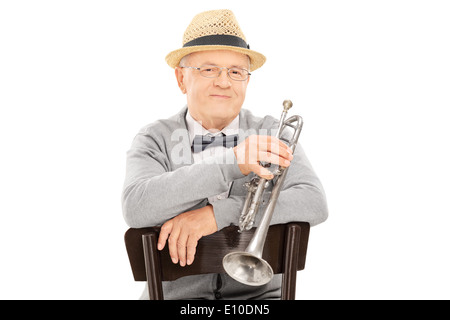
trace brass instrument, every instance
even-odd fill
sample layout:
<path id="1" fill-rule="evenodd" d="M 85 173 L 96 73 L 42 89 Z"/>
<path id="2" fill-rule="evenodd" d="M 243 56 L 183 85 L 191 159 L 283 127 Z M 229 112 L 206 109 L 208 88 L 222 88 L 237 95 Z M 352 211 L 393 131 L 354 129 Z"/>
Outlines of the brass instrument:
<path id="1" fill-rule="evenodd" d="M 226 255 L 223 259 L 223 266 L 228 275 L 234 279 L 244 284 L 252 286 L 260 286 L 269 282 L 273 277 L 273 271 L 271 267 L 262 257 L 263 248 L 276 203 L 280 193 L 288 168 L 279 166 L 274 173 L 274 184 L 270 198 L 260 223 L 248 245 L 244 252 L 232 252 Z M 270 182 L 263 178 L 257 176 L 246 184 L 248 191 L 239 222 L 240 232 L 251 229 L 254 223 L 255 216 L 258 211 L 264 191 L 268 187 Z M 297 115 L 291 116 L 286 121 L 286 116 L 288 111 L 293 105 L 290 100 L 286 100 L 282 103 L 284 107 L 277 132 L 275 137 L 280 138 L 285 128 L 290 127 L 294 129 L 293 137 L 286 143 L 294 152 L 302 128 L 303 122 L 301 117 Z"/>

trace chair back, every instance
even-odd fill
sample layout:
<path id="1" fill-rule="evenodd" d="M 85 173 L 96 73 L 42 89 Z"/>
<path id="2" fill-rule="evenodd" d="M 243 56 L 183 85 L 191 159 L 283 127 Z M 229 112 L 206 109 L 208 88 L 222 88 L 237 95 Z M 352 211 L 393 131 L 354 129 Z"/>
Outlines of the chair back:
<path id="1" fill-rule="evenodd" d="M 190 266 L 182 267 L 178 264 L 174 264 L 171 260 L 167 244 L 162 251 L 158 251 L 161 268 L 161 281 L 172 281 L 184 276 L 211 273 L 225 273 L 222 264 L 222 260 L 225 255 L 232 251 L 244 251 L 248 244 L 256 228 L 240 233 L 237 226 L 230 226 L 208 236 L 201 238 L 198 243 L 194 261 Z M 295 271 L 304 269 L 310 227 L 308 223 L 302 222 L 292 222 L 294 223 L 274 225 L 270 226 L 265 243 L 263 254 L 263 259 L 267 261 L 271 266 L 275 274 L 286 272 L 286 256 L 290 251 L 296 255 L 296 264 L 290 267 L 295 269 Z M 160 227 L 138 228 L 140 229 L 131 228 L 126 231 L 125 236 L 125 243 L 133 274 L 135 281 L 146 281 L 147 279 L 144 252 L 143 235 L 150 234 L 155 234 L 154 239 L 158 239 Z M 297 236 L 294 242 L 287 236 L 289 228 L 297 232 Z M 287 250 L 287 246 L 291 247 Z"/>

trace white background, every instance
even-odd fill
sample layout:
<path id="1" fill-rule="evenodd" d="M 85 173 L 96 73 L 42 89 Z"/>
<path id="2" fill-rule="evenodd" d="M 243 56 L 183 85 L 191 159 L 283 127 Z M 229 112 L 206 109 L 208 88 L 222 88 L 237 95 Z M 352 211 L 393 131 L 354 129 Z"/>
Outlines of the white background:
<path id="1" fill-rule="evenodd" d="M 450 6 L 447 1 L 220 1 L 4 1 L 0 2 L 0 215 L 0 299 L 137 299 L 144 285 L 133 281 L 122 237 L 127 228 L 122 217 L 120 199 L 125 167 L 125 155 L 135 134 L 145 124 L 178 112 L 186 100 L 177 87 L 173 71 L 164 63 L 165 54 L 181 46 L 182 34 L 194 15 L 205 10 L 228 8 L 233 10 L 252 48 L 267 55 L 267 64 L 253 74 L 244 106 L 260 116 L 267 114 L 279 118 L 282 100 L 291 99 L 295 104 L 291 112 L 301 114 L 305 121 L 301 141 L 326 190 L 329 208 L 329 220 L 311 229 L 306 269 L 298 273 L 297 299 L 450 299 L 449 171 L 450 43 Z"/>

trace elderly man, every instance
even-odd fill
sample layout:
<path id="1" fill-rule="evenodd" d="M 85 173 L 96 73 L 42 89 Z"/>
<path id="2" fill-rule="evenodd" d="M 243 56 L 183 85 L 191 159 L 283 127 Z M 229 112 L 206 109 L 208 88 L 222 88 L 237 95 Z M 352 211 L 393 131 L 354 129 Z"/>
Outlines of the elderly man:
<path id="1" fill-rule="evenodd" d="M 278 125 L 278 121 L 270 116 L 259 118 L 242 108 L 251 72 L 262 66 L 266 60 L 263 55 L 250 49 L 233 13 L 228 10 L 216 10 L 200 13 L 194 18 L 184 34 L 183 47 L 168 54 L 165 61 L 175 69 L 176 80 L 182 93 L 186 94 L 187 104 L 179 113 L 168 119 L 160 120 L 146 126 L 137 134 L 127 155 L 127 167 L 123 195 L 123 213 L 128 226 L 137 228 L 158 225 L 162 225 L 157 249 L 162 250 L 167 243 L 173 263 L 188 267 L 193 263 L 198 239 L 238 222 L 247 191 L 243 185 L 255 175 L 271 180 L 273 173 L 259 162 L 270 163 L 290 168 L 278 200 L 271 224 L 293 221 L 307 221 L 313 226 L 325 221 L 327 217 L 327 207 L 323 189 L 300 145 L 296 146 L 295 153 L 280 140 L 270 135 Z M 251 299 L 276 299 L 281 297 L 281 276 L 276 274 L 269 284 L 258 287 L 245 286 L 225 274 L 209 274 L 181 278 L 175 281 L 162 283 L 165 299 Z M 142 299 L 147 298 L 145 289 Z"/>

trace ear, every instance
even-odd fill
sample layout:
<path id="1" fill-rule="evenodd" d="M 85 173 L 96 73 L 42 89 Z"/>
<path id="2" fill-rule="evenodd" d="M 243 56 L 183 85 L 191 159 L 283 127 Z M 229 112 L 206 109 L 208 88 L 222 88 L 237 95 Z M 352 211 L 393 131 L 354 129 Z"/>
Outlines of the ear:
<path id="1" fill-rule="evenodd" d="M 179 87 L 182 93 L 185 94 L 186 92 L 186 88 L 183 81 L 184 79 L 184 75 L 182 71 L 182 68 L 176 67 L 175 70 L 175 74 L 177 81 Z"/>

